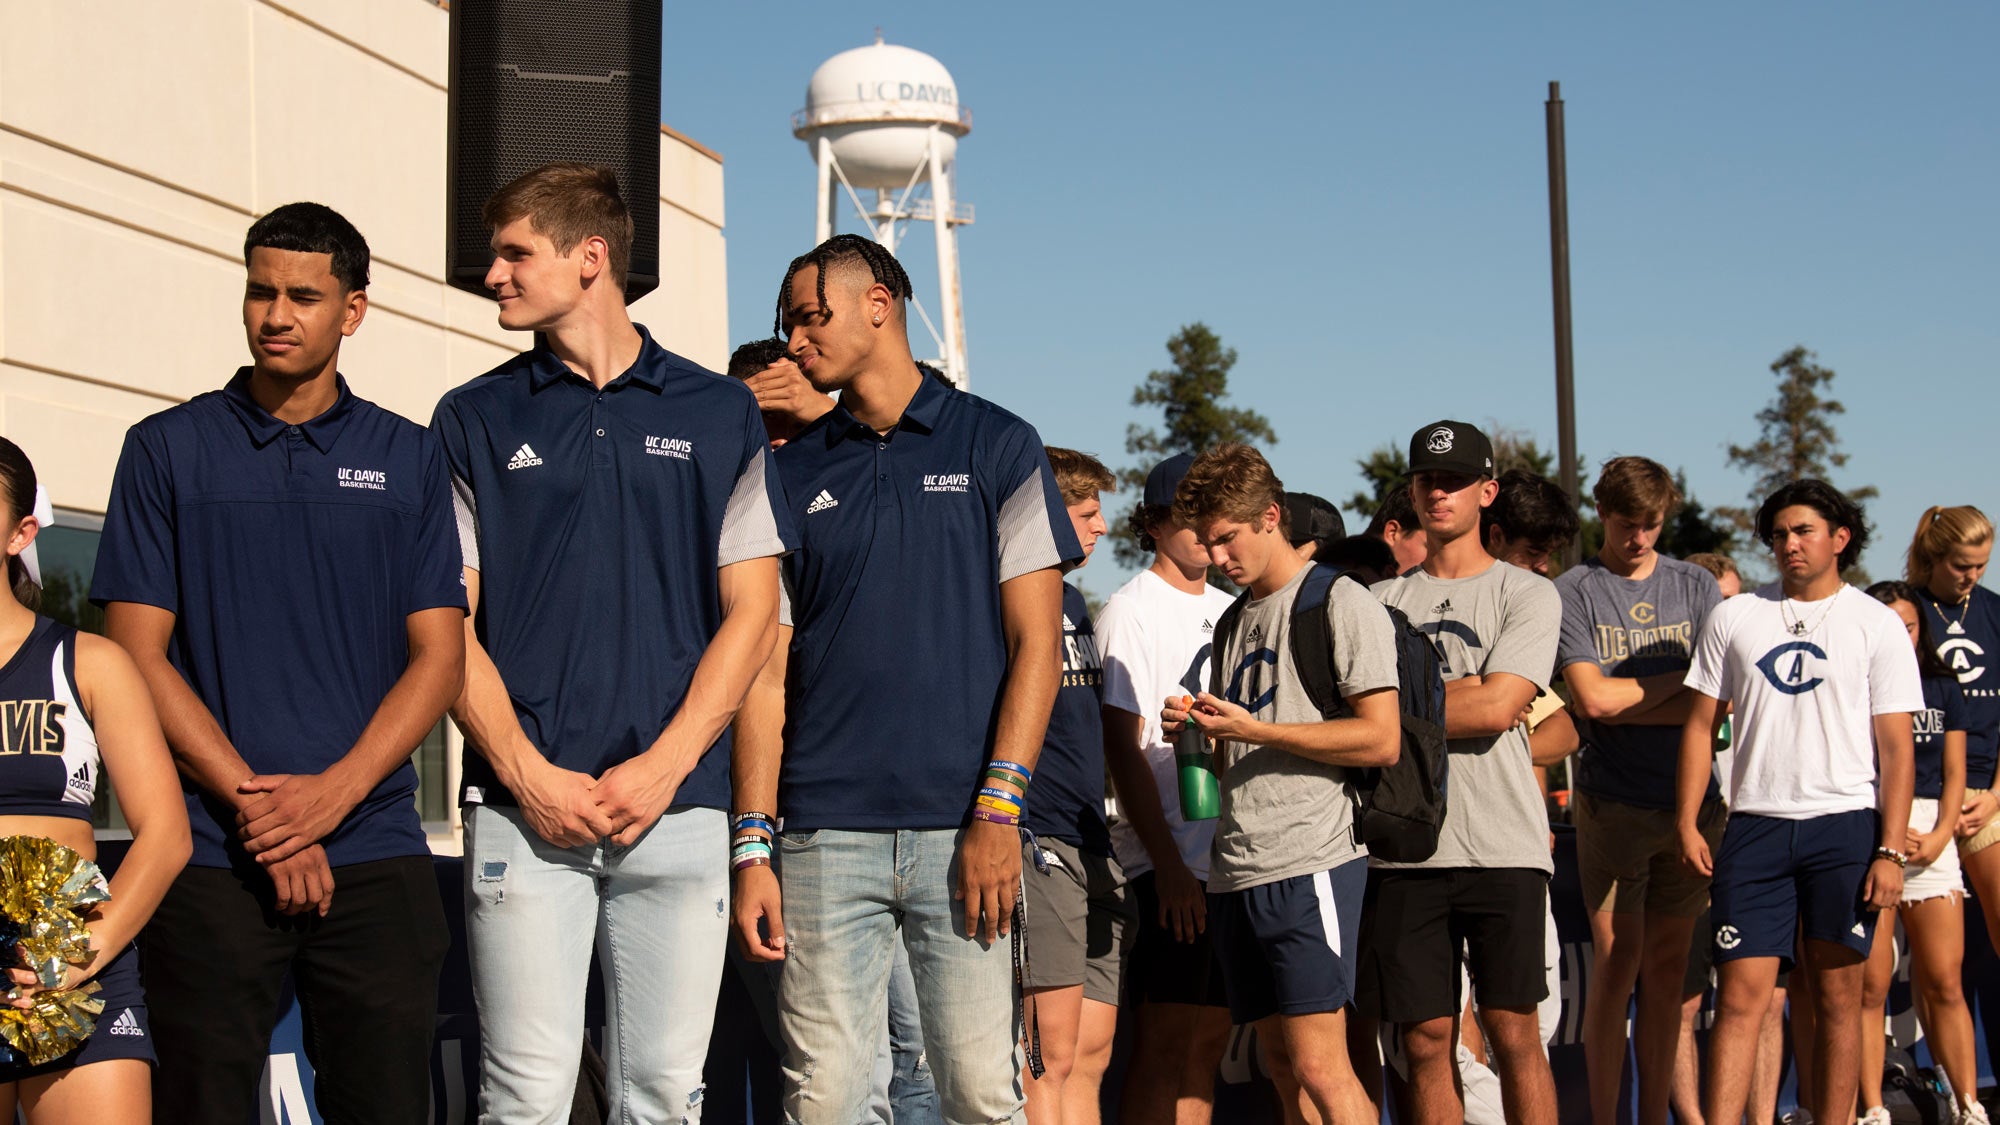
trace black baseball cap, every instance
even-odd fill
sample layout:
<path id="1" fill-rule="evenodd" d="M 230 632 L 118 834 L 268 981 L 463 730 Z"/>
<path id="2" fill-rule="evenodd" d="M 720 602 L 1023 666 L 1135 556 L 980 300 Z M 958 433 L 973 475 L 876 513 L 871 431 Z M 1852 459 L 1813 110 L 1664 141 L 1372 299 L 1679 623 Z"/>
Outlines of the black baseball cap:
<path id="1" fill-rule="evenodd" d="M 1477 477 L 1495 477 L 1492 445 L 1487 436 L 1475 426 L 1461 421 L 1443 420 L 1418 429 L 1411 438 L 1408 457 L 1410 473 L 1425 472 L 1455 472 Z"/>
<path id="2" fill-rule="evenodd" d="M 1287 492 L 1284 496 L 1284 508 L 1287 514 L 1289 530 L 1289 540 L 1292 546 L 1298 547 L 1309 541 L 1316 541 L 1323 547 L 1346 536 L 1343 518 L 1337 508 L 1329 501 L 1316 495 L 1299 492 Z"/>
<path id="3" fill-rule="evenodd" d="M 1162 461 L 1151 469 L 1146 480 L 1142 499 L 1144 504 L 1152 507 L 1169 508 L 1173 505 L 1177 488 L 1195 459 L 1194 453 L 1182 453 Z"/>

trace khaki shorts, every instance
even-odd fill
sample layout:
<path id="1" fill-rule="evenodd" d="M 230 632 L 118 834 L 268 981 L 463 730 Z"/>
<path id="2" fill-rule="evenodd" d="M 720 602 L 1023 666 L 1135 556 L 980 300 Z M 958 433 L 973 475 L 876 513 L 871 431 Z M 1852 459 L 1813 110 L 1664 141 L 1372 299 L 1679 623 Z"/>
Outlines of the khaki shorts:
<path id="1" fill-rule="evenodd" d="M 1708 905 L 1709 878 L 1698 875 L 1682 861 L 1674 810 L 1644 808 L 1578 793 L 1574 809 L 1579 877 L 1587 909 L 1613 913 L 1655 913 L 1674 917 L 1697 918 Z M 1712 853 L 1719 848 L 1727 816 L 1725 806 L 1719 801 L 1705 802 L 1698 815 L 1698 826 Z"/>
<path id="2" fill-rule="evenodd" d="M 2000 841 L 2000 815 L 1994 815 L 1987 823 L 1980 832 L 1971 837 L 1957 837 L 1956 842 L 1961 858 L 1969 857 Z M 1964 792 L 1964 800 L 1967 804 L 1976 796 L 1985 794 L 1989 790 L 1968 788 Z"/>

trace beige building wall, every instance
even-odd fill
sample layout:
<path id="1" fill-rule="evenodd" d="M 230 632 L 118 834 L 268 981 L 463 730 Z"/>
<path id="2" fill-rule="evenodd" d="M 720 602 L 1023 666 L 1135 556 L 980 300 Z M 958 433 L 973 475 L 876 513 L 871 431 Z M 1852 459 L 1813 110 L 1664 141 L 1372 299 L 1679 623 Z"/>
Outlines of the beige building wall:
<path id="1" fill-rule="evenodd" d="M 243 234 L 253 218 L 289 201 L 315 199 L 344 213 L 368 238 L 373 256 L 369 314 L 343 349 L 341 368 L 357 394 L 423 423 L 442 394 L 530 345 L 528 335 L 499 330 L 492 303 L 444 284 L 448 14 L 427 0 L 0 0 L 0 431 L 26 449 L 59 510 L 103 513 L 125 430 L 150 413 L 222 385 L 248 358 L 241 318 Z M 632 308 L 664 346 L 720 371 L 728 356 L 721 156 L 663 127 L 660 185 L 662 285 Z M 424 784 L 456 792 L 459 744 L 451 730 L 438 772 L 424 768 Z M 454 812 L 432 826 L 434 848 L 455 852 Z"/>
<path id="2" fill-rule="evenodd" d="M 125 428 L 148 414 L 222 384 L 248 357 L 240 320 L 242 235 L 253 218 L 284 202 L 310 198 L 339 209 L 363 231 L 373 254 L 370 315 L 343 350 L 342 368 L 357 393 L 421 422 L 442 393 L 529 345 L 527 335 L 499 330 L 490 302 L 448 287 L 444 280 L 447 12 L 426 0 L 0 0 L 0 430 L 30 453 L 59 508 L 102 512 Z M 662 286 L 633 307 L 663 345 L 718 370 L 728 356 L 721 158 L 670 130 L 663 130 L 660 181 Z"/>

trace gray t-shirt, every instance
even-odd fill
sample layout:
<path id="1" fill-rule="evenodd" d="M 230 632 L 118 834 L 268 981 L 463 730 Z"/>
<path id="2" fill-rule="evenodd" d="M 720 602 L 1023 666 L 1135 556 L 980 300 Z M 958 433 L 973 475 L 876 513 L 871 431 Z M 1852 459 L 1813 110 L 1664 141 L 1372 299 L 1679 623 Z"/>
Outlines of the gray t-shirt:
<path id="1" fill-rule="evenodd" d="M 1372 588 L 1384 603 L 1397 607 L 1440 646 L 1445 682 L 1471 675 L 1515 674 L 1545 690 L 1554 668 L 1562 607 L 1553 583 L 1538 574 L 1497 561 L 1476 576 L 1448 580 L 1431 577 L 1420 568 Z M 1553 873 L 1545 801 L 1534 776 L 1526 727 L 1519 723 L 1495 737 L 1451 739 L 1446 813 L 1436 854 L 1422 863 L 1395 864 L 1375 859 L 1372 865 L 1383 868 L 1438 869 L 1459 868 L 1527 868 Z"/>
<path id="2" fill-rule="evenodd" d="M 1220 811 L 1214 840 L 1209 889 L 1216 892 L 1234 891 L 1326 871 L 1367 854 L 1354 835 L 1354 799 L 1346 768 L 1319 762 L 1277 748 L 1228 742 L 1224 748 Z M 1306 693 L 1292 655 L 1288 626 L 1299 589 L 1311 565 L 1270 596 L 1247 602 L 1226 647 L 1216 656 L 1226 698 L 1248 709 L 1257 720 L 1276 723 L 1318 723 L 1324 719 Z M 1341 696 L 1350 697 L 1399 685 L 1392 621 L 1366 588 L 1355 582 L 1336 580 L 1330 588 L 1326 609 L 1333 636 L 1333 669 Z"/>
<path id="3" fill-rule="evenodd" d="M 1651 574 L 1637 581 L 1615 575 L 1595 556 L 1561 574 L 1555 583 L 1563 605 L 1558 667 L 1589 663 L 1607 677 L 1634 678 L 1687 671 L 1703 619 L 1722 600 L 1714 577 L 1704 569 L 1676 559 L 1659 557 Z M 1675 807 L 1681 726 L 1592 723 L 1578 714 L 1575 718 L 1584 746 L 1578 761 L 1578 790 L 1590 796 L 1645 808 L 1668 810 Z M 1718 796 L 1712 779 L 1706 799 Z"/>

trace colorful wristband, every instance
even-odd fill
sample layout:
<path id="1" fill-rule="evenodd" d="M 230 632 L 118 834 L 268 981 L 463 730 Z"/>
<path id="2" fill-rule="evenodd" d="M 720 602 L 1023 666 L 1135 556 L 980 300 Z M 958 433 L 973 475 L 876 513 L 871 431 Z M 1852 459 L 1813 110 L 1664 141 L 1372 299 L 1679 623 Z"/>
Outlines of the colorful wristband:
<path id="1" fill-rule="evenodd" d="M 770 866 L 770 860 L 768 856 L 753 856 L 735 860 L 732 865 L 734 870 L 739 872 L 757 866 Z"/>
<path id="2" fill-rule="evenodd" d="M 973 815 L 974 819 L 1002 825 L 1008 827 L 1019 827 L 1019 817 L 1001 812 L 984 806 L 973 809 Z"/>
<path id="3" fill-rule="evenodd" d="M 1027 779 L 1032 780 L 1033 773 L 1028 767 L 1014 762 L 997 760 L 989 761 L 989 768 L 1001 769 L 1014 772 Z"/>
<path id="4" fill-rule="evenodd" d="M 1012 770 L 989 766 L 984 772 L 983 778 L 1013 785 L 1025 789 L 1028 784 L 1028 778 Z"/>
<path id="5" fill-rule="evenodd" d="M 983 797 L 989 797 L 1017 805 L 1023 804 L 1023 795 L 992 787 L 981 787 L 976 795 Z"/>
<path id="6" fill-rule="evenodd" d="M 975 811 L 988 810 L 1000 815 L 1011 817 L 1018 820 L 1022 813 L 1022 809 L 1018 806 L 984 797 L 979 797 L 976 802 Z"/>

